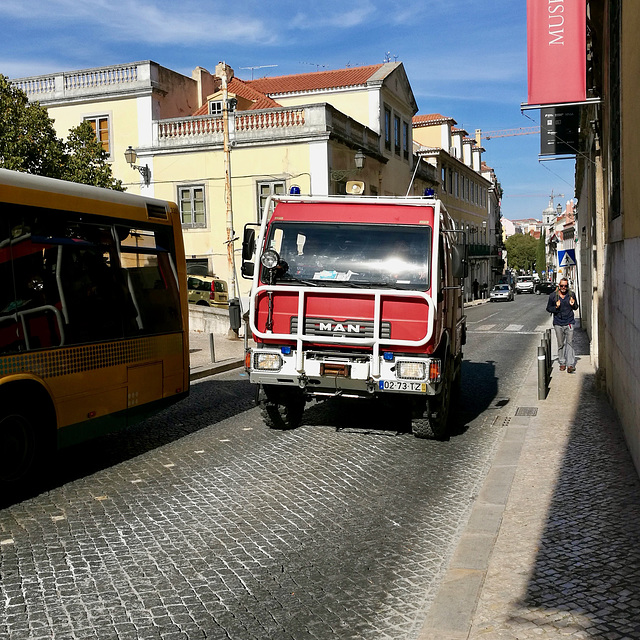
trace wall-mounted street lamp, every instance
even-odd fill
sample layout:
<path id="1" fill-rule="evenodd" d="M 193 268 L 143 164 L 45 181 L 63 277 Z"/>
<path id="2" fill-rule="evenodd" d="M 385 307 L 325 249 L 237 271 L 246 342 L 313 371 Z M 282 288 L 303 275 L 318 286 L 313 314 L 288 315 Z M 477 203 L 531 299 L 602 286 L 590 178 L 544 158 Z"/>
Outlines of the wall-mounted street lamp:
<path id="1" fill-rule="evenodd" d="M 360 149 L 355 153 L 354 159 L 355 169 L 339 170 L 335 170 L 331 171 L 331 180 L 337 182 L 343 181 L 347 177 L 358 173 L 362 171 L 365 162 L 366 156 L 364 152 Z"/>
<path id="2" fill-rule="evenodd" d="M 126 160 L 131 167 L 139 171 L 144 181 L 145 186 L 149 186 L 150 182 L 151 172 L 149 167 L 145 164 L 144 166 L 136 165 L 137 155 L 135 150 L 129 145 L 124 154 Z"/>

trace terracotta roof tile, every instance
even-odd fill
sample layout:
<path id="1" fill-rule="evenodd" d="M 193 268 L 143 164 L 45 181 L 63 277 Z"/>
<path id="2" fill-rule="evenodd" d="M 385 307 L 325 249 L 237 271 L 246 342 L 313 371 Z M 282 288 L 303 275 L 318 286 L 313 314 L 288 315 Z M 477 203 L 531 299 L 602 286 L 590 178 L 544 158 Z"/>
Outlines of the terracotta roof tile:
<path id="1" fill-rule="evenodd" d="M 251 110 L 259 109 L 276 108 L 281 106 L 275 101 L 261 92 L 252 87 L 248 86 L 246 82 L 234 77 L 228 85 L 228 90 L 230 94 L 249 100 L 253 103 L 249 108 Z M 208 103 L 204 103 L 197 111 L 192 114 L 195 116 L 204 115 L 208 115 Z"/>
<path id="2" fill-rule="evenodd" d="M 417 115 L 412 118 L 412 124 L 415 126 L 424 126 L 438 124 L 443 124 L 449 122 L 456 124 L 456 122 L 453 118 L 444 116 L 440 114 L 437 113 L 433 114 Z"/>
<path id="3" fill-rule="evenodd" d="M 248 86 L 267 95 L 274 95 L 312 91 L 364 85 L 383 65 L 375 65 L 301 74 L 263 78 L 245 82 Z"/>

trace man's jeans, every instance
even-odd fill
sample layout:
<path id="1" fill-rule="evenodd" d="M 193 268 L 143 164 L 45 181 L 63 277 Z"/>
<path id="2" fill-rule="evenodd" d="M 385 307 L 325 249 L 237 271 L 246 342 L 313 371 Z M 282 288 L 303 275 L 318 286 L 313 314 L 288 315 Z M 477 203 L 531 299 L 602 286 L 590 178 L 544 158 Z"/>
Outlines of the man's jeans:
<path id="1" fill-rule="evenodd" d="M 561 366 L 575 367 L 576 361 L 575 352 L 573 346 L 573 325 L 559 326 L 561 325 L 554 325 L 554 329 L 556 334 L 558 349 L 558 361 Z"/>

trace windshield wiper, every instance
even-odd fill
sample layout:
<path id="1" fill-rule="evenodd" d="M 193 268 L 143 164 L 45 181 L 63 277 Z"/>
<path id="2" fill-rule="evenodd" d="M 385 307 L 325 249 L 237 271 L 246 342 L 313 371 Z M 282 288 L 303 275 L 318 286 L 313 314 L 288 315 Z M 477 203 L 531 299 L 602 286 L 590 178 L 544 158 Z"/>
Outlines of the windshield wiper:
<path id="1" fill-rule="evenodd" d="M 282 278 L 281 281 L 283 283 L 291 282 L 305 284 L 313 286 L 320 286 L 320 282 L 312 279 L 298 278 L 290 275 L 286 278 Z"/>

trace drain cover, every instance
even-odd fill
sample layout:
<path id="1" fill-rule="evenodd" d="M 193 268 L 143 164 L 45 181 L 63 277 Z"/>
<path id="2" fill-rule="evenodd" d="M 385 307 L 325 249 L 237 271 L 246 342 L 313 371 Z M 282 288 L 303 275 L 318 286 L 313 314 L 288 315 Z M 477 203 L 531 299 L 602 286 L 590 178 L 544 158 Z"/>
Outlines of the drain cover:
<path id="1" fill-rule="evenodd" d="M 518 407 L 516 411 L 516 416 L 536 416 L 538 411 L 537 407 Z"/>

